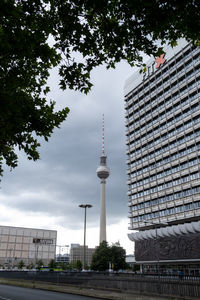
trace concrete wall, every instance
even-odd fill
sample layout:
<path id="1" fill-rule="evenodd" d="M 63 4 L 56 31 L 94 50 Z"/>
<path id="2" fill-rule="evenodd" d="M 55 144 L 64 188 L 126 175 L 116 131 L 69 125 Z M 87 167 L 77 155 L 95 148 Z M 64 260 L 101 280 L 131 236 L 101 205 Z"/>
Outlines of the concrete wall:
<path id="1" fill-rule="evenodd" d="M 53 230 L 48 230 L 31 228 L 27 228 L 6 226 L 0 226 L 0 265 L 6 265 L 12 267 L 17 265 L 21 259 L 26 264 L 34 263 L 41 258 L 45 265 L 46 264 L 55 257 L 56 248 L 57 232 Z"/>

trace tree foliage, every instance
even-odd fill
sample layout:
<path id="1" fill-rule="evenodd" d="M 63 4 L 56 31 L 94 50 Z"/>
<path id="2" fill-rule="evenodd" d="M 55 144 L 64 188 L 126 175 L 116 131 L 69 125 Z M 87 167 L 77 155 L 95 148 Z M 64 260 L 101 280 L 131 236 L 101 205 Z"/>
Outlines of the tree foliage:
<path id="1" fill-rule="evenodd" d="M 78 270 L 79 271 L 83 270 L 82 269 L 82 262 L 79 260 L 77 260 L 74 264 L 74 268 Z"/>
<path id="2" fill-rule="evenodd" d="M 23 260 L 20 260 L 18 264 L 18 268 L 21 269 L 25 266 L 25 264 Z"/>
<path id="3" fill-rule="evenodd" d="M 62 270 L 66 270 L 69 269 L 69 263 L 67 262 L 61 262 L 60 265 Z"/>
<path id="4" fill-rule="evenodd" d="M 51 269 L 55 268 L 57 265 L 56 261 L 53 259 L 51 259 L 48 265 Z"/>
<path id="5" fill-rule="evenodd" d="M 92 258 L 91 267 L 92 270 L 101 271 L 105 271 L 109 269 L 109 265 L 111 265 L 113 270 L 117 271 L 120 269 L 125 269 L 127 266 L 125 259 L 126 257 L 126 251 L 121 247 L 119 243 L 114 244 L 110 247 L 107 242 L 103 241 L 96 250 Z"/>
<path id="6" fill-rule="evenodd" d="M 34 268 L 34 266 L 33 262 L 31 263 L 27 266 L 27 269 L 31 269 L 30 270 Z"/>
<path id="7" fill-rule="evenodd" d="M 112 267 L 114 271 L 117 271 L 121 269 L 123 270 L 127 268 L 126 257 L 126 253 L 125 249 L 124 249 L 117 243 L 115 244 L 113 244 L 110 248 L 111 255 L 111 259 Z"/>
<path id="8" fill-rule="evenodd" d="M 38 269 L 39 269 L 44 266 L 44 264 L 42 260 L 40 260 L 42 259 L 38 260 L 36 264 Z"/>
<path id="9" fill-rule="evenodd" d="M 17 159 L 16 148 L 24 151 L 29 159 L 37 160 L 39 156 L 38 148 L 40 145 L 36 137 L 43 137 L 47 142 L 55 127 L 59 127 L 62 122 L 66 119 L 69 109 L 65 108 L 55 113 L 55 102 L 47 102 L 47 94 L 50 90 L 47 84 L 50 69 L 58 65 L 60 80 L 60 86 L 63 90 L 68 88 L 87 93 L 91 89 L 92 85 L 90 78 L 90 74 L 93 68 L 104 63 L 109 68 L 114 68 L 116 63 L 123 59 L 127 60 L 131 66 L 136 65 L 143 66 L 141 51 L 149 55 L 157 55 L 162 52 L 157 40 L 161 41 L 161 46 L 166 42 L 175 45 L 177 39 L 183 37 L 196 43 L 200 40 L 200 8 L 199 0 L 150 0 L 64 0 L 0 0 L 0 7 L 0 153 L 0 167 L 4 161 L 12 168 L 17 165 Z"/>
<path id="10" fill-rule="evenodd" d="M 104 271 L 109 269 L 110 257 L 110 249 L 107 242 L 105 241 L 103 241 L 96 249 L 96 250 L 92 257 L 91 268 L 92 270 L 99 271 Z"/>

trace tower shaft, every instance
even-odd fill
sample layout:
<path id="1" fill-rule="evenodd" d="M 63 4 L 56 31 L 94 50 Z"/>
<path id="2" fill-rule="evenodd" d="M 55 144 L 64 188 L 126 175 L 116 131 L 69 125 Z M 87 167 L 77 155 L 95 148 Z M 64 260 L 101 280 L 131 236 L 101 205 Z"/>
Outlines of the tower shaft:
<path id="1" fill-rule="evenodd" d="M 104 241 L 106 241 L 106 207 L 105 192 L 105 188 L 106 182 L 105 180 L 101 180 L 101 191 L 100 208 L 100 243 Z"/>
<path id="2" fill-rule="evenodd" d="M 102 153 L 100 159 L 100 165 L 97 169 L 97 175 L 101 180 L 101 189 L 100 208 L 100 243 L 103 243 L 101 242 L 106 241 L 106 205 L 105 192 L 106 178 L 108 178 L 110 173 L 110 171 L 106 163 L 106 158 L 107 158 L 104 151 L 104 116 L 103 114 L 102 131 Z"/>

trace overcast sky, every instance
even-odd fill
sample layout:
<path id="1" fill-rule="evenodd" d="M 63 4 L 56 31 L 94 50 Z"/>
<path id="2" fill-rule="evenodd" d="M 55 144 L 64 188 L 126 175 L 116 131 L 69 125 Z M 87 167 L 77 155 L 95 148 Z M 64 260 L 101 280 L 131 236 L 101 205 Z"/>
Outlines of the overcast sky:
<path id="1" fill-rule="evenodd" d="M 11 172 L 6 168 L 1 184 L 0 203 L 0 224 L 2 225 L 49 229 L 57 230 L 57 245 L 68 245 L 72 243 L 78 243 L 83 244 L 83 230 L 84 210 L 78 207 L 81 204 L 88 203 L 94 206 L 88 210 L 87 219 L 87 243 L 91 248 L 99 244 L 100 189 L 100 181 L 96 174 L 96 170 L 100 162 L 102 126 L 102 114 L 105 114 L 105 153 L 107 157 L 107 164 L 111 171 L 110 177 L 107 179 L 106 190 L 107 222 L 107 239 L 110 244 L 119 241 L 129 254 L 133 252 L 133 243 L 128 240 L 128 201 L 127 192 L 125 129 L 123 90 L 124 81 L 136 71 L 125 63 L 120 63 L 115 70 L 107 70 L 103 67 L 96 68 L 92 74 L 92 81 L 94 85 L 91 92 L 87 96 L 77 92 L 68 91 L 63 92 L 59 90 L 58 83 L 57 71 L 53 69 L 49 83 L 52 89 L 50 97 L 57 102 L 57 108 L 68 106 L 70 110 L 70 114 L 60 129 L 56 129 L 49 142 L 42 141 L 40 151 L 40 160 L 36 162 L 28 161 L 24 154 L 20 152 L 18 167 Z"/>

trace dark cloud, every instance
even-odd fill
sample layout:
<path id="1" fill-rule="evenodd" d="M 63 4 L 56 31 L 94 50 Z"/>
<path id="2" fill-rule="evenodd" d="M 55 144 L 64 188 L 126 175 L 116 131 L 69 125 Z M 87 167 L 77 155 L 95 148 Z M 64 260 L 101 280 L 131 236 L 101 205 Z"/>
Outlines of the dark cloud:
<path id="1" fill-rule="evenodd" d="M 96 175 L 96 170 L 99 164 L 99 157 L 101 153 L 101 131 L 102 113 L 105 113 L 105 149 L 108 165 L 111 170 L 111 174 L 107 181 L 106 191 L 107 203 L 107 223 L 112 224 L 127 216 L 128 212 L 127 206 L 126 167 L 126 157 L 123 92 L 124 80 L 133 72 L 128 65 L 121 63 L 116 70 L 106 71 L 103 67 L 93 71 L 93 78 L 94 86 L 91 93 L 87 96 L 69 91 L 62 92 L 58 90 L 57 79 L 53 72 L 50 82 L 52 89 L 51 98 L 57 101 L 57 108 L 68 106 L 71 110 L 69 116 L 60 129 L 56 129 L 48 143 L 42 141 L 40 152 L 41 159 L 36 162 L 28 161 L 22 153 L 19 154 L 19 166 L 11 172 L 5 171 L 1 184 L 1 200 L 6 207 L 19 210 L 25 214 L 29 212 L 38 213 L 56 217 L 61 226 L 71 229 L 82 227 L 83 211 L 77 206 L 82 203 L 91 203 L 94 207 L 89 211 L 88 226 L 95 227 L 99 225 L 100 193 L 100 182 Z"/>

